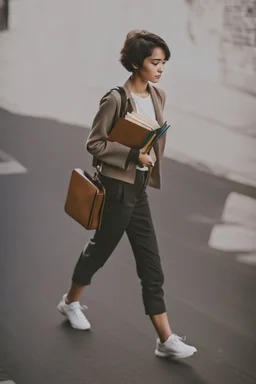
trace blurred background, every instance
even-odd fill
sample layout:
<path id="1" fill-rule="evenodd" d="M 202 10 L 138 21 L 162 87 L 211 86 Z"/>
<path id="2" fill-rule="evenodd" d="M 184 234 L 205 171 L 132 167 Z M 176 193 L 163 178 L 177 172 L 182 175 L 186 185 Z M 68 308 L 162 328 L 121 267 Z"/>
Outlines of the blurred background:
<path id="1" fill-rule="evenodd" d="M 256 0 L 160 0 L 156 2 L 143 0 L 118 1 L 66 0 L 0 0 L 0 279 L 3 315 L 0 319 L 0 365 L 18 383 L 144 383 L 166 382 L 171 376 L 178 383 L 255 383 L 256 335 L 255 282 L 256 247 Z M 119 63 L 119 53 L 127 33 L 133 29 L 146 29 L 160 35 L 169 45 L 172 55 L 159 86 L 167 92 L 165 118 L 172 124 L 168 134 L 164 166 L 164 185 L 162 191 L 149 191 L 166 277 L 166 296 L 177 332 L 186 332 L 199 351 L 195 359 L 187 364 L 172 366 L 153 361 L 154 336 L 141 310 L 140 289 L 127 239 L 123 239 L 119 247 L 85 298 L 95 330 L 92 337 L 74 333 L 59 317 L 54 308 L 67 287 L 72 270 L 81 248 L 91 235 L 65 216 L 63 207 L 71 170 L 75 167 L 91 169 L 91 157 L 85 153 L 84 144 L 101 98 L 112 86 L 123 84 L 129 75 Z M 107 358 L 104 351 L 112 349 Z"/>
<path id="2" fill-rule="evenodd" d="M 51 117 L 89 127 L 97 110 L 99 98 L 114 84 L 122 84 L 127 77 L 127 73 L 119 63 L 119 53 L 127 33 L 132 29 L 147 29 L 161 35 L 168 43 L 173 53 L 160 86 L 166 90 L 168 96 L 166 117 L 173 120 L 173 129 L 166 156 L 187 158 L 191 161 L 207 164 L 211 170 L 255 185 L 255 99 L 256 86 L 255 7 L 255 1 L 192 0 L 149 2 L 143 0 L 126 3 L 122 1 L 93 1 L 77 0 L 73 2 L 62 0 L 11 0 L 9 7 L 9 31 L 1 34 L 1 51 L 0 98 L 2 106 L 12 111 L 30 115 Z"/>

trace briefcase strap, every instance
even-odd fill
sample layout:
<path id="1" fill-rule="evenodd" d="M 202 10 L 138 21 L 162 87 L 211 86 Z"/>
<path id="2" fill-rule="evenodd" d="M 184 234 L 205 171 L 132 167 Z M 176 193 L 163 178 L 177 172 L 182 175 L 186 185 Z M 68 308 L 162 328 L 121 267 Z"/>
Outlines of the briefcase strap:
<path id="1" fill-rule="evenodd" d="M 124 115 L 126 111 L 126 106 L 127 100 L 126 93 L 123 87 L 119 86 L 118 86 L 113 89 L 115 89 L 120 93 L 121 99 L 120 116 L 120 117 L 124 117 Z"/>
<path id="2" fill-rule="evenodd" d="M 103 216 L 105 204 L 106 198 L 106 191 L 104 186 L 102 186 L 103 188 L 103 193 L 104 195 L 102 204 L 101 209 L 99 214 L 99 218 L 98 229 L 99 230 L 101 229 Z"/>
<path id="3" fill-rule="evenodd" d="M 103 194 L 103 200 L 101 208 L 99 214 L 98 230 L 102 229 L 101 228 L 103 215 L 104 211 L 106 196 L 106 191 L 104 186 L 101 182 L 99 178 L 100 174 L 101 166 L 99 165 L 97 165 L 95 175 L 94 173 L 93 180 L 94 180 L 98 182 L 101 186 Z"/>
<path id="4" fill-rule="evenodd" d="M 98 230 L 102 229 L 101 228 L 103 216 L 105 204 L 106 196 L 106 191 L 104 186 L 101 182 L 99 177 L 100 175 L 101 166 L 99 165 L 97 165 L 96 170 L 93 177 L 92 176 L 93 181 L 96 181 L 98 185 L 100 185 L 102 193 L 103 193 L 103 199 L 101 207 L 99 212 L 98 223 Z M 85 176 L 88 177 L 88 175 L 86 171 L 84 171 Z"/>
<path id="5" fill-rule="evenodd" d="M 119 86 L 117 86 L 113 88 L 102 97 L 100 101 L 100 106 L 104 98 L 108 96 L 111 92 L 115 90 L 119 92 L 121 99 L 120 116 L 121 117 L 123 117 L 126 111 L 126 106 L 127 100 L 126 93 L 123 87 Z"/>

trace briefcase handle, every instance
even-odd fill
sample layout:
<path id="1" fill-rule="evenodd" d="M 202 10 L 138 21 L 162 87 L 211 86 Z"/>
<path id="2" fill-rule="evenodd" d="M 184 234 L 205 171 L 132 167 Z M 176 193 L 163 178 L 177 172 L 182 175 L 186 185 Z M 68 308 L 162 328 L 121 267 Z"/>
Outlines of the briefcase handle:
<path id="1" fill-rule="evenodd" d="M 98 181 L 100 181 L 99 178 L 101 166 L 99 165 L 97 165 L 96 170 L 95 174 L 94 172 L 93 180 Z"/>

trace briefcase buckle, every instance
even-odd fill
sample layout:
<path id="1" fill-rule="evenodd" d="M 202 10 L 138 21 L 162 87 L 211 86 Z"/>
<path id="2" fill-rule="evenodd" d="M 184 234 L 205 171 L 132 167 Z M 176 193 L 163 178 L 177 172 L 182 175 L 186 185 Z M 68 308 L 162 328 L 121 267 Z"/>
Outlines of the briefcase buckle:
<path id="1" fill-rule="evenodd" d="M 100 169 L 101 169 L 100 165 L 97 165 L 95 175 L 94 173 L 93 180 L 98 181 L 99 181 Z"/>

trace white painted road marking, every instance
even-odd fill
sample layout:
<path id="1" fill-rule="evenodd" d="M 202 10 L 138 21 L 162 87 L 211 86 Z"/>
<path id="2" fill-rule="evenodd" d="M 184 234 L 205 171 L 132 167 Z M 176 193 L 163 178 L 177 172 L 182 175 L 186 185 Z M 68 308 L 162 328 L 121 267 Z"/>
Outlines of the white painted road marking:
<path id="1" fill-rule="evenodd" d="M 256 266 L 256 253 L 252 254 L 243 254 L 237 255 L 236 259 L 238 259 L 236 260 L 245 264 L 254 265 Z"/>
<path id="2" fill-rule="evenodd" d="M 27 169 L 21 164 L 16 160 L 8 154 L 0 150 L 0 175 L 14 174 L 21 173 L 26 173 L 27 171 Z"/>
<path id="3" fill-rule="evenodd" d="M 256 200 L 250 197 L 236 193 L 237 192 L 233 192 L 229 194 L 229 195 L 226 201 L 222 216 L 223 222 L 234 223 L 243 223 L 245 227 L 252 228 L 256 228 Z"/>
<path id="4" fill-rule="evenodd" d="M 209 241 L 210 247 L 223 251 L 234 252 L 239 251 L 251 252 L 256 249 L 256 231 L 252 229 L 244 227 L 243 225 L 229 224 L 220 224 L 222 225 L 217 225 L 213 227 Z"/>
<path id="5" fill-rule="evenodd" d="M 11 380 L 7 380 L 9 381 L 1 381 L 0 383 L 3 384 L 15 384 L 15 382 Z"/>
<path id="6" fill-rule="evenodd" d="M 236 260 L 240 262 L 252 265 L 256 265 L 256 200 L 250 197 L 233 192 L 229 194 L 226 200 L 220 224 L 215 225 L 212 229 L 208 243 L 210 247 L 219 250 L 229 252 L 239 252 L 239 255 L 236 256 Z M 244 255 L 243 252 L 247 252 Z"/>

